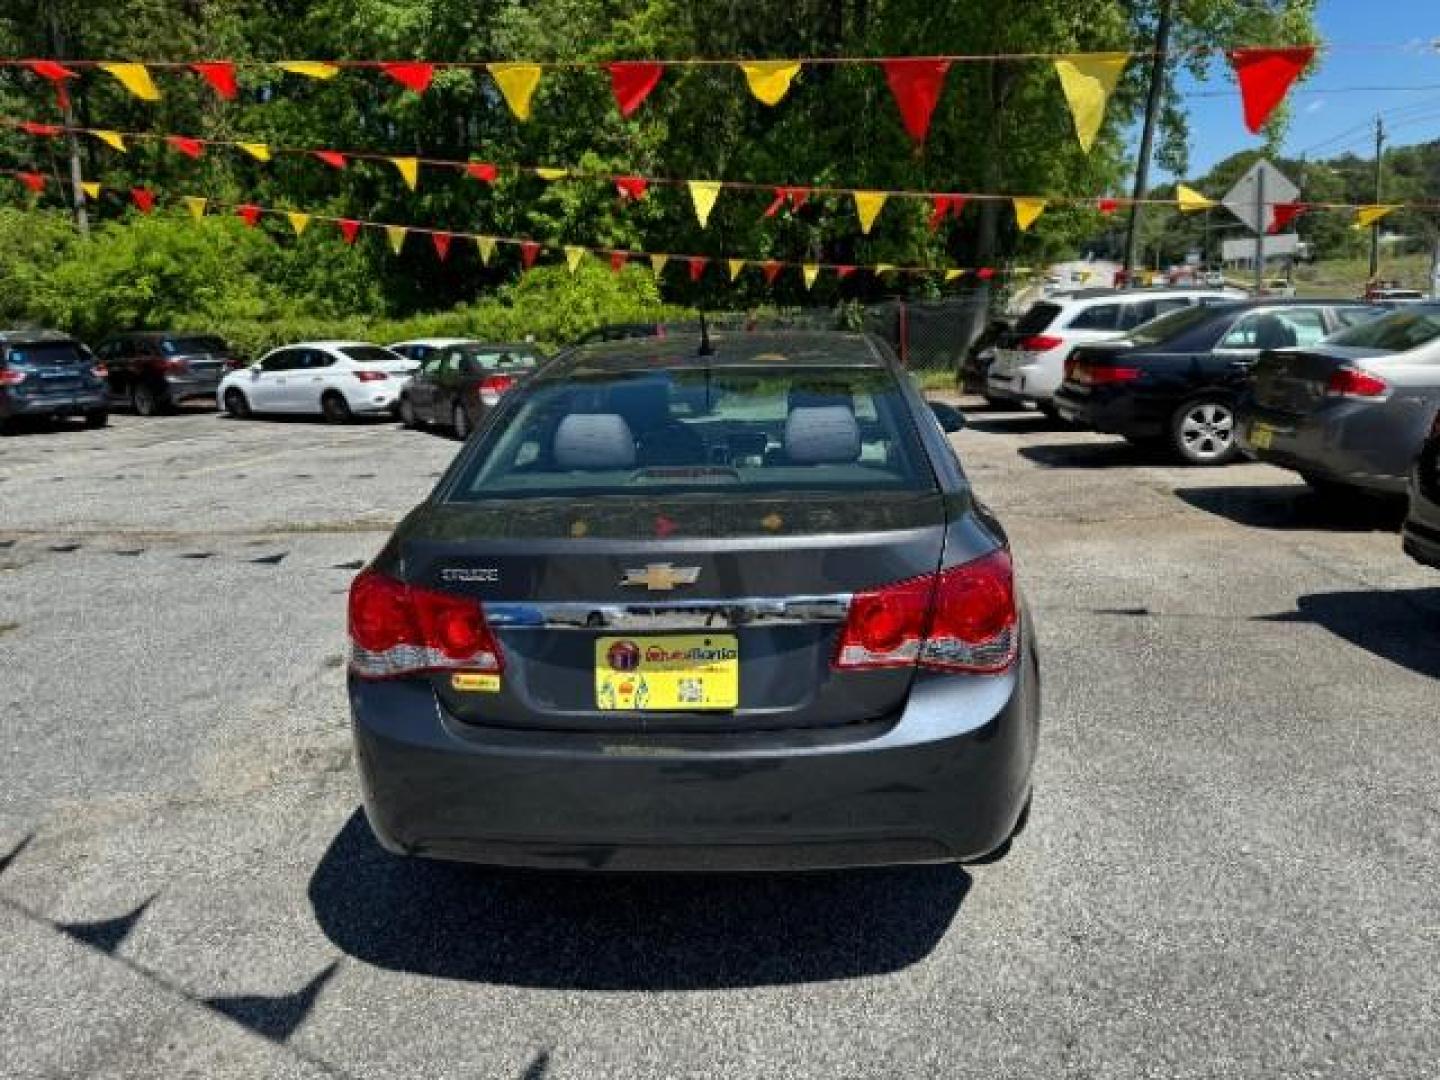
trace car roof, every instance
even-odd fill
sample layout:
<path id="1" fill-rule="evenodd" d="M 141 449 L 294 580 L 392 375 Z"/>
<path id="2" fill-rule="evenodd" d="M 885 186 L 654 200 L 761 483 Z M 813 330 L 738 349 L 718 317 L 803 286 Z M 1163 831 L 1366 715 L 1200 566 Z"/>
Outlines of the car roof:
<path id="1" fill-rule="evenodd" d="M 702 337 L 698 334 L 675 334 L 660 338 L 651 337 L 584 344 L 566 352 L 545 368 L 541 377 L 547 381 L 582 374 L 598 374 L 667 369 L 683 366 L 719 368 L 732 367 L 751 367 L 767 363 L 820 368 L 889 368 L 892 362 L 873 337 L 868 334 L 826 331 L 748 331 L 731 333 L 717 332 L 710 334 L 711 354 L 700 355 Z"/>
<path id="2" fill-rule="evenodd" d="M 319 340 L 292 342 L 275 348 L 312 348 L 337 349 L 343 347 L 372 347 L 385 348 L 372 342 L 356 340 Z"/>
<path id="3" fill-rule="evenodd" d="M 432 338 L 423 338 L 407 339 L 391 343 L 384 347 L 393 348 L 400 346 L 423 346 L 435 348 L 440 348 L 463 344 L 479 343 L 477 339 L 458 337 L 436 337 Z"/>
<path id="4" fill-rule="evenodd" d="M 1102 288 L 1082 289 L 1048 298 L 1049 302 L 1060 303 L 1107 299 L 1131 299 L 1142 300 L 1153 297 L 1184 295 L 1222 295 L 1220 286 L 1205 286 L 1178 286 L 1148 287 L 1132 289 Z"/>
<path id="5" fill-rule="evenodd" d="M 17 329 L 15 330 L 0 331 L 0 345 L 9 344 L 34 344 L 48 342 L 75 342 L 79 340 L 70 335 L 59 331 L 44 329 Z"/>
<path id="6" fill-rule="evenodd" d="M 1277 297 L 1255 297 L 1243 299 L 1227 300 L 1214 304 L 1206 305 L 1207 310 L 1223 312 L 1259 308 L 1277 308 L 1319 306 L 1336 306 L 1361 308 L 1378 306 L 1353 297 L 1325 297 L 1317 298 Z"/>
<path id="7" fill-rule="evenodd" d="M 144 330 L 121 331 L 111 335 L 109 339 L 148 339 L 155 340 L 176 337 L 212 337 L 219 338 L 223 335 L 209 331 Z"/>

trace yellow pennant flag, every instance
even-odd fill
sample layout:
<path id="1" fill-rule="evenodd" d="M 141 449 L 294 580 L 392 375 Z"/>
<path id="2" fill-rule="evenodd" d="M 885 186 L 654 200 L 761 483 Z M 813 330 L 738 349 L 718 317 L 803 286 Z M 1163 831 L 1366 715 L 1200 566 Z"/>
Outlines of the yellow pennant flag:
<path id="1" fill-rule="evenodd" d="M 189 196 L 184 196 L 182 200 L 193 218 L 198 220 L 204 217 L 208 201 L 205 197 Z"/>
<path id="2" fill-rule="evenodd" d="M 874 272 L 877 276 L 887 274 L 896 269 L 895 265 L 887 263 L 877 263 L 873 268 Z"/>
<path id="3" fill-rule="evenodd" d="M 117 151 L 126 152 L 127 148 L 123 137 L 119 132 L 108 130 L 91 130 L 91 134 Z"/>
<path id="4" fill-rule="evenodd" d="M 401 226 L 390 225 L 386 227 L 386 231 L 392 251 L 399 256 L 409 229 Z"/>
<path id="5" fill-rule="evenodd" d="M 406 185 L 411 191 L 415 191 L 418 184 L 418 177 L 419 163 L 416 157 L 411 156 L 407 157 L 392 157 L 387 160 L 398 170 Z"/>
<path id="6" fill-rule="evenodd" d="M 702 229 L 707 227 L 708 221 L 721 189 L 721 184 L 717 182 L 691 180 L 688 184 L 697 218 Z"/>
<path id="7" fill-rule="evenodd" d="M 260 143 L 241 142 L 234 144 L 247 154 L 261 162 L 267 162 L 271 160 L 271 153 L 267 144 Z"/>
<path id="8" fill-rule="evenodd" d="M 103 63 L 98 66 L 114 77 L 134 96 L 146 101 L 159 101 L 161 94 L 145 65 L 137 63 Z"/>
<path id="9" fill-rule="evenodd" d="M 1075 126 L 1080 145 L 1085 152 L 1089 153 L 1103 124 L 1108 102 L 1127 64 L 1128 56 L 1123 53 L 1094 53 L 1062 56 L 1054 62 Z"/>
<path id="10" fill-rule="evenodd" d="M 802 276 L 807 290 L 812 288 L 819 275 L 820 269 L 819 265 L 814 263 L 806 263 L 802 265 Z"/>
<path id="11" fill-rule="evenodd" d="M 665 254 L 652 254 L 649 258 L 651 265 L 653 274 L 657 277 L 661 275 L 668 261 L 669 256 Z"/>
<path id="12" fill-rule="evenodd" d="M 1190 213 L 1209 209 L 1217 205 L 1215 201 L 1205 196 L 1196 190 L 1184 184 L 1177 184 L 1176 191 L 1176 198 L 1179 210 L 1183 213 Z"/>
<path id="13" fill-rule="evenodd" d="M 1027 197 L 1015 197 L 1012 201 L 1018 227 L 1022 233 L 1028 230 L 1043 213 L 1047 206 L 1047 200 L 1041 198 Z"/>
<path id="14" fill-rule="evenodd" d="M 547 182 L 551 182 L 562 179 L 568 175 L 568 170 L 563 168 L 547 167 L 536 167 L 534 171 L 536 175 Z"/>
<path id="15" fill-rule="evenodd" d="M 276 65 L 281 69 L 291 73 L 319 80 L 327 80 L 336 76 L 339 72 L 339 68 L 328 63 L 311 61 L 281 61 Z"/>
<path id="16" fill-rule="evenodd" d="M 476 241 L 482 265 L 488 266 L 494 253 L 496 242 L 493 238 L 486 236 L 477 236 Z"/>
<path id="17" fill-rule="evenodd" d="M 861 227 L 862 233 L 868 235 L 871 231 L 872 227 L 888 198 L 887 194 L 876 192 L 854 192 L 853 196 Z"/>
<path id="18" fill-rule="evenodd" d="M 966 272 L 962 269 L 956 268 L 946 269 L 944 277 L 945 282 L 951 282 L 961 277 Z"/>
<path id="19" fill-rule="evenodd" d="M 740 64 L 754 98 L 769 106 L 777 105 L 787 94 L 793 79 L 800 69 L 800 63 L 786 60 L 745 62 Z"/>
<path id="20" fill-rule="evenodd" d="M 528 120 L 531 115 L 531 102 L 542 73 L 541 66 L 525 63 L 491 63 L 486 65 L 487 70 L 498 85 L 507 104 L 517 119 Z"/>
<path id="21" fill-rule="evenodd" d="M 728 264 L 730 282 L 736 281 L 742 272 L 745 266 L 745 260 L 741 259 L 729 259 Z"/>
<path id="22" fill-rule="evenodd" d="M 1354 228 L 1358 230 L 1365 230 L 1397 208 L 1393 205 L 1374 204 L 1356 207 Z"/>
<path id="23" fill-rule="evenodd" d="M 100 197 L 102 185 L 98 182 L 86 182 L 82 181 L 80 185 L 85 196 L 91 200 L 95 200 Z"/>
<path id="24" fill-rule="evenodd" d="M 291 211 L 286 214 L 294 232 L 297 237 L 302 236 L 311 220 L 311 215 L 307 213 Z"/>
<path id="25" fill-rule="evenodd" d="M 580 264 L 587 252 L 585 248 L 577 246 L 566 246 L 564 249 L 567 266 L 572 274 L 576 272 Z"/>

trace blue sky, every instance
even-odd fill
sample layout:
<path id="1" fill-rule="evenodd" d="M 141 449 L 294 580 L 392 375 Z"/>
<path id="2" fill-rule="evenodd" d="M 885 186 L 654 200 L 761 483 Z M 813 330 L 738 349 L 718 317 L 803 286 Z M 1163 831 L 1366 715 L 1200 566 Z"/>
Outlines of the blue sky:
<path id="1" fill-rule="evenodd" d="M 1393 128 L 1393 146 L 1440 139 L 1440 0 L 1321 0 L 1317 13 L 1323 40 L 1334 47 L 1322 54 L 1319 70 L 1295 91 L 1284 151 L 1290 157 L 1303 151 L 1312 157 L 1331 157 L 1349 151 L 1366 157 L 1373 155 L 1373 121 L 1377 111 L 1385 115 L 1387 128 Z M 1220 159 L 1260 144 L 1243 125 L 1239 95 L 1226 63 L 1212 60 L 1210 80 L 1201 83 L 1185 77 L 1180 84 L 1191 115 L 1191 177 L 1201 176 Z M 1359 89 L 1370 87 L 1421 87 L 1425 89 Z M 1156 182 L 1171 179 L 1161 170 Z"/>

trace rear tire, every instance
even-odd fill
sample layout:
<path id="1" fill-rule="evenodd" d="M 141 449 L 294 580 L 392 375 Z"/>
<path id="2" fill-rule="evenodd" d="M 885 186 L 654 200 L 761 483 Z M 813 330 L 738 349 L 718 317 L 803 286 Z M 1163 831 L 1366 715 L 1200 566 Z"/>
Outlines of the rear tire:
<path id="1" fill-rule="evenodd" d="M 322 396 L 321 406 L 322 415 L 327 422 L 334 424 L 344 424 L 351 421 L 353 414 L 348 402 L 342 394 L 336 391 L 328 391 Z"/>
<path id="2" fill-rule="evenodd" d="M 420 426 L 420 422 L 411 399 L 408 394 L 401 397 L 398 408 L 398 417 L 403 429 L 414 430 Z"/>
<path id="3" fill-rule="evenodd" d="M 462 403 L 457 401 L 453 404 L 451 416 L 455 437 L 462 442 L 466 440 L 471 432 L 471 424 L 467 413 Z"/>
<path id="4" fill-rule="evenodd" d="M 1232 403 L 1221 397 L 1196 397 L 1182 404 L 1172 416 L 1170 427 L 1170 444 L 1177 456 L 1187 464 L 1195 466 L 1218 466 L 1227 464 L 1239 457 L 1240 451 L 1235 439 L 1236 419 Z"/>
<path id="5" fill-rule="evenodd" d="M 231 387 L 225 391 L 223 398 L 223 406 L 227 414 L 236 419 L 249 419 L 252 414 L 248 401 L 244 393 L 237 388 Z"/>
<path id="6" fill-rule="evenodd" d="M 169 397 L 157 391 L 154 387 L 141 380 L 132 386 L 130 394 L 132 407 L 138 416 L 151 417 L 170 411 Z"/>
<path id="7" fill-rule="evenodd" d="M 108 411 L 104 410 L 93 410 L 86 413 L 84 419 L 85 426 L 90 429 L 100 429 L 107 426 L 109 417 Z"/>

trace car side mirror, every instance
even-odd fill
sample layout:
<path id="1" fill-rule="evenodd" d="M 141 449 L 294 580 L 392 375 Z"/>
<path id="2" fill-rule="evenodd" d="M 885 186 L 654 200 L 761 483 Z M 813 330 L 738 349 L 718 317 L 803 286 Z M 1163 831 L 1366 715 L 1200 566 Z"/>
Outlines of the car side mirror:
<path id="1" fill-rule="evenodd" d="M 928 403 L 936 419 L 945 433 L 950 434 L 963 430 L 966 426 L 966 419 L 963 413 L 956 407 L 946 402 L 930 400 Z"/>
<path id="2" fill-rule="evenodd" d="M 257 365 L 249 367 L 249 374 L 252 379 L 259 379 L 261 372 L 261 368 Z"/>

